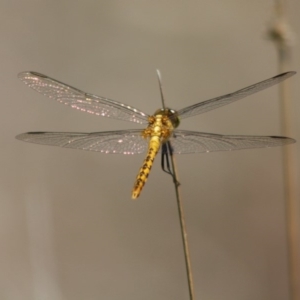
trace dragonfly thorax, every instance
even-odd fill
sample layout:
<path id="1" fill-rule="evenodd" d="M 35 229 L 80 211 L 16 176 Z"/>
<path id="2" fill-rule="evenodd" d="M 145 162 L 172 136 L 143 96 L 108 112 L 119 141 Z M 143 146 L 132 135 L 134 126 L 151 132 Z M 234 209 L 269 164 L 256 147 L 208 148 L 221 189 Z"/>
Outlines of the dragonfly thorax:
<path id="1" fill-rule="evenodd" d="M 172 109 L 166 108 L 162 108 L 155 111 L 154 116 L 161 115 L 166 116 L 171 122 L 174 128 L 176 128 L 178 127 L 180 122 L 177 111 L 176 111 Z"/>

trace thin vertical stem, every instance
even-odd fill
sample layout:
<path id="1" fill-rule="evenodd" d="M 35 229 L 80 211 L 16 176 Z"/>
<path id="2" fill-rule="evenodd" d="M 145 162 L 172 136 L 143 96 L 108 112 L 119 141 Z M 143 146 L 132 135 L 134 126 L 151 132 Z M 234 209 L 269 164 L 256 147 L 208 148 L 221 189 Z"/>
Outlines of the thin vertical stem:
<path id="1" fill-rule="evenodd" d="M 161 75 L 159 70 L 157 68 L 156 72 L 157 71 L 158 80 L 159 82 L 159 86 L 160 90 L 161 98 L 163 109 L 165 109 L 165 102 L 163 93 L 162 84 Z"/>
<path id="2" fill-rule="evenodd" d="M 179 188 L 180 187 L 176 166 L 175 159 L 172 151 L 170 151 L 172 169 L 173 171 L 173 179 L 175 190 L 177 203 L 180 222 L 181 233 L 182 237 L 184 252 L 187 276 L 190 300 L 194 300 L 195 299 L 194 294 L 194 290 L 193 277 L 192 273 L 190 256 L 189 251 L 189 250 L 186 227 L 184 214 L 182 202 L 180 195 Z"/>
<path id="3" fill-rule="evenodd" d="M 189 292 L 189 300 L 195 300 L 194 294 L 193 275 L 192 277 L 191 263 L 188 243 L 186 227 L 184 214 L 182 202 L 179 191 L 179 186 L 180 186 L 178 178 L 175 160 L 170 142 L 168 140 L 167 145 L 168 150 L 166 155 L 170 154 L 171 159 L 172 173 L 169 174 L 172 176 L 175 189 L 177 204 L 179 216 L 181 233 L 183 244 L 184 256 L 187 275 L 188 286 Z M 165 109 L 165 104 L 163 92 L 162 85 L 161 75 L 159 70 L 157 70 L 157 74 L 159 83 L 160 90 L 162 103 L 163 108 Z"/>
<path id="4" fill-rule="evenodd" d="M 290 297 L 291 300 L 296 300 L 300 299 L 300 287 L 299 266 L 300 268 L 299 259 L 299 244 L 298 235 L 299 237 L 298 228 L 298 216 L 299 211 L 297 207 L 297 180 L 295 172 L 295 157 L 294 150 L 290 147 L 284 147 L 283 152 L 284 183 L 285 202 L 286 224 L 287 243 L 288 253 L 288 267 L 289 275 Z M 281 111 L 282 125 L 284 135 L 290 135 L 286 132 L 290 132 L 289 122 L 284 122 L 289 114 L 287 111 L 289 107 L 287 102 L 288 88 L 284 82 L 280 88 Z"/>
<path id="5" fill-rule="evenodd" d="M 287 241 L 288 255 L 288 265 L 289 277 L 290 299 L 292 300 L 296 300 L 300 299 L 300 292 L 299 255 L 300 253 L 298 235 L 299 237 L 298 228 L 299 224 L 298 219 L 297 194 L 297 176 L 295 166 L 297 165 L 294 150 L 292 147 L 283 147 L 283 154 L 284 184 L 285 200 Z M 270 28 L 269 35 L 274 42 L 278 53 L 278 67 L 279 73 L 286 71 L 290 63 L 291 54 L 290 51 L 290 35 L 285 19 L 286 6 L 287 2 L 286 0 L 275 0 L 275 14 L 276 14 L 273 26 Z M 287 81 L 280 84 L 279 88 L 281 129 L 283 135 L 290 136 L 291 134 L 291 113 L 290 95 L 289 82 Z"/>

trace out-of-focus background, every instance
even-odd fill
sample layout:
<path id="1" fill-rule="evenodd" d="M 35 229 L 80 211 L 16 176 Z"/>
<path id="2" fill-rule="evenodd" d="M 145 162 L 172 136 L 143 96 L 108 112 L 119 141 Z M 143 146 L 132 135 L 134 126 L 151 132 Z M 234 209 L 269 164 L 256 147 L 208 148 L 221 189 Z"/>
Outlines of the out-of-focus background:
<path id="1" fill-rule="evenodd" d="M 216 1 L 49 1 L 4 1 L 0 3 L 1 46 L 0 51 L 1 121 L 0 222 L 1 226 L 0 275 L 0 300 L 127 299 L 189 299 L 175 197 L 171 178 L 161 171 L 159 157 L 138 202 L 131 200 L 131 189 L 144 155 L 110 155 L 23 143 L 13 138 L 20 133 L 30 131 L 65 131 L 86 132 L 141 128 L 137 125 L 78 112 L 48 99 L 30 89 L 16 78 L 20 71 L 32 70 L 40 72 L 83 90 L 129 104 L 151 114 L 161 105 L 155 69 L 159 68 L 162 72 L 165 97 L 169 107 L 177 109 L 245 87 L 278 74 L 277 55 L 274 44 L 266 39 L 266 30 L 274 14 L 272 1 Z M 288 268 L 283 181 L 282 148 L 272 148 L 177 156 L 177 160 L 185 211 L 197 299 L 236 299 L 277 300 L 288 299 Z M 227 134 L 280 135 L 278 85 L 231 105 L 182 121 L 181 129 Z M 292 114 L 292 137 L 300 141 L 300 73 L 290 79 Z M 292 0 L 288 2 L 287 18 L 296 36 L 300 31 L 300 1 Z M 300 71 L 299 39 L 293 47 L 291 70 Z M 299 150 L 299 144 L 289 146 Z"/>

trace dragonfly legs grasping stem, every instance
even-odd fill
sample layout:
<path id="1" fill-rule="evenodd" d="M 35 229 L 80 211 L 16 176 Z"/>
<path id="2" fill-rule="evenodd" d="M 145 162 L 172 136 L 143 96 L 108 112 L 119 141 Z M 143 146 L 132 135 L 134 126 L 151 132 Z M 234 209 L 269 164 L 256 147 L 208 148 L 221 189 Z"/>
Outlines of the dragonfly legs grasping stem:
<path id="1" fill-rule="evenodd" d="M 174 183 L 178 186 L 180 185 L 179 181 L 177 181 L 173 170 L 170 164 L 169 155 L 172 156 L 173 154 L 172 146 L 171 145 L 169 141 L 165 143 L 163 143 L 162 147 L 161 166 L 163 171 L 172 176 Z M 165 165 L 166 162 L 166 167 Z"/>

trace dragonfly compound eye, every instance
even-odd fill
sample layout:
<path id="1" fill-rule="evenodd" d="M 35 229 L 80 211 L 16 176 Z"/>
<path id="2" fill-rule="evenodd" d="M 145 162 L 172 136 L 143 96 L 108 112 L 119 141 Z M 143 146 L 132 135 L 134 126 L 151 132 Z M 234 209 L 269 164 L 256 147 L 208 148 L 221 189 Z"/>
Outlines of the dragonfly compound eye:
<path id="1" fill-rule="evenodd" d="M 163 109 L 159 109 L 156 111 L 155 111 L 154 115 L 162 115 L 167 117 L 171 122 L 174 128 L 178 127 L 180 122 L 177 111 L 176 111 L 172 109 L 167 108 Z"/>

